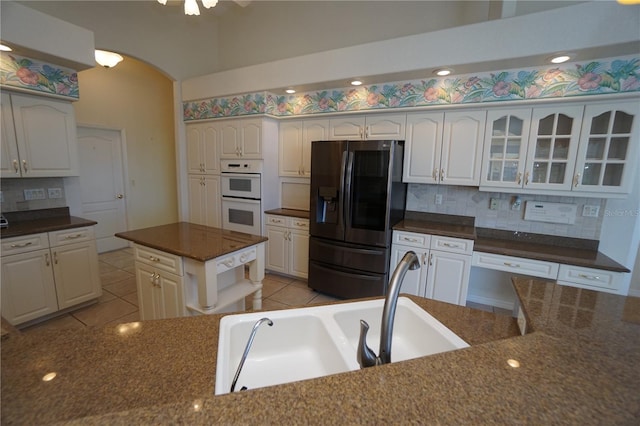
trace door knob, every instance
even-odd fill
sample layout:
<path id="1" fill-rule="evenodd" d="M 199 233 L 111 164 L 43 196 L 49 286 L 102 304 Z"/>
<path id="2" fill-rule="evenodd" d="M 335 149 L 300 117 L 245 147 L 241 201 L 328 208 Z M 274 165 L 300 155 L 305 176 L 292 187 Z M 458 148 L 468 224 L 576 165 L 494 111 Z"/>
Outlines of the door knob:
<path id="1" fill-rule="evenodd" d="M 124 195 L 122 194 L 117 194 L 116 197 L 118 199 L 123 199 L 124 197 Z"/>

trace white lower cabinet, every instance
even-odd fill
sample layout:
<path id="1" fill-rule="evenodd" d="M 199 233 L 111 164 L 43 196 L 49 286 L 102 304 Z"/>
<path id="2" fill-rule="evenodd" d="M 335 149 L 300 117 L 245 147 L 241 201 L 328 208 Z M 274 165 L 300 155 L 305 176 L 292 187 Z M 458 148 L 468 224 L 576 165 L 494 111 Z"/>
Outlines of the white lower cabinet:
<path id="1" fill-rule="evenodd" d="M 97 298 L 102 294 L 98 265 L 97 253 L 93 228 L 82 228 L 10 238 L 2 240 L 2 314 L 11 324 L 16 325 L 31 321 Z"/>
<path id="2" fill-rule="evenodd" d="M 394 231 L 391 258 L 391 267 L 393 271 L 406 252 L 413 251 L 418 255 L 421 264 L 419 270 L 407 271 L 400 291 L 402 292 L 464 306 L 466 302 L 472 257 L 473 241 L 464 239 L 423 234 L 400 231 Z"/>
<path id="3" fill-rule="evenodd" d="M 308 278 L 309 224 L 308 219 L 304 219 L 277 215 L 266 215 L 266 235 L 268 239 L 267 246 L 266 269 L 276 272 L 301 278 Z"/>
<path id="4" fill-rule="evenodd" d="M 136 245 L 134 249 L 135 253 L 136 278 L 140 319 L 147 320 L 172 318 L 185 316 L 183 265 L 180 257 L 146 247 Z"/>

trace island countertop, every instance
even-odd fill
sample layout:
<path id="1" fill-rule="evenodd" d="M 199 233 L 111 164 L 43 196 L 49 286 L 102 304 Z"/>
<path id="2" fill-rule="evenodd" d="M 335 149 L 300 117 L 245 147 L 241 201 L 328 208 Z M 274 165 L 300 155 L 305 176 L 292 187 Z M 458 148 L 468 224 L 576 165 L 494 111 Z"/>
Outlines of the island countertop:
<path id="1" fill-rule="evenodd" d="M 395 424 L 406 423 L 473 424 L 497 423 L 502 424 L 636 424 L 640 413 L 640 368 L 640 325 L 630 317 L 618 314 L 621 306 L 637 307 L 638 299 L 591 292 L 585 289 L 575 294 L 575 307 L 594 299 L 597 314 L 608 326 L 584 329 L 586 318 L 563 327 L 548 325 L 553 306 L 569 299 L 560 286 L 546 281 L 516 282 L 517 295 L 542 294 L 543 298 L 522 297 L 521 302 L 530 317 L 535 332 L 519 337 L 514 318 L 412 296 L 410 298 L 470 344 L 469 348 L 327 377 L 217 396 L 213 396 L 220 315 L 132 323 L 98 330 L 64 331 L 9 336 L 2 343 L 2 422 L 8 424 L 43 424 L 61 421 L 73 424 L 280 424 L 294 422 L 309 424 Z M 40 380 L 50 370 L 59 374 L 51 383 Z M 513 368 L 510 360 L 518 360 L 519 368 Z M 620 337 L 615 345 L 604 343 Z"/>
<path id="2" fill-rule="evenodd" d="M 184 222 L 169 224 L 117 233 L 116 236 L 133 242 L 142 245 L 173 254 L 204 262 L 247 247 L 266 241 L 266 237 L 232 231 Z"/>

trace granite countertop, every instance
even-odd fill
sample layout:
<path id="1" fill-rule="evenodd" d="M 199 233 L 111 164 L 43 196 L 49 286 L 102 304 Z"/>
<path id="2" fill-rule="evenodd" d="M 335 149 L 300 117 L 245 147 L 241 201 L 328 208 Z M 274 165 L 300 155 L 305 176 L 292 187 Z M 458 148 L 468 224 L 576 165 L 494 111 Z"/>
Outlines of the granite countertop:
<path id="1" fill-rule="evenodd" d="M 629 269 L 598 251 L 598 241 L 529 233 L 508 231 L 474 227 L 474 218 L 470 217 L 406 211 L 404 220 L 398 223 L 393 229 L 421 233 L 461 238 L 474 240 L 473 251 L 499 254 L 558 263 L 619 272 L 630 272 Z"/>
<path id="2" fill-rule="evenodd" d="M 2 422 L 9 424 L 45 424 L 59 421 L 74 424 L 232 424 L 241 423 L 282 424 L 294 421 L 309 424 L 393 424 L 404 423 L 473 424 L 486 423 L 509 424 L 636 424 L 640 413 L 640 368 L 640 330 L 637 299 L 572 288 L 570 298 L 563 287 L 542 280 L 514 281 L 514 285 L 534 332 L 520 337 L 513 318 L 412 296 L 409 297 L 470 344 L 469 348 L 332 376 L 213 397 L 219 315 L 141 322 L 95 330 L 59 331 L 12 335 L 2 343 Z M 555 315 L 554 306 L 570 305 L 573 315 Z M 42 375 L 55 370 L 59 375 L 50 382 L 41 382 Z M 594 321 L 578 312 L 583 308 L 592 310 Z M 519 368 L 511 367 L 507 360 L 518 360 Z M 581 318 L 569 322 L 565 318 Z"/>
<path id="3" fill-rule="evenodd" d="M 283 208 L 277 208 L 279 209 L 274 209 L 263 212 L 266 214 L 269 214 L 285 216 L 308 219 L 310 218 L 310 212 L 306 210 L 291 209 Z"/>
<path id="4" fill-rule="evenodd" d="M 69 207 L 3 213 L 9 223 L 9 227 L 0 229 L 0 238 L 7 238 L 61 230 L 96 225 L 97 222 L 69 215 Z"/>
<path id="5" fill-rule="evenodd" d="M 231 231 L 184 222 L 170 224 L 117 233 L 116 236 L 141 245 L 176 255 L 186 257 L 203 262 L 268 240 L 266 237 Z"/>

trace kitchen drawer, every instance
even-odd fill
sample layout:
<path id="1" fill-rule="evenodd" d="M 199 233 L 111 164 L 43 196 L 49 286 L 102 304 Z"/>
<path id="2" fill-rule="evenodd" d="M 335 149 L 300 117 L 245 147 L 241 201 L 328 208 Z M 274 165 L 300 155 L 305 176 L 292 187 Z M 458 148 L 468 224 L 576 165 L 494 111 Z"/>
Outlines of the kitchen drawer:
<path id="1" fill-rule="evenodd" d="M 39 234 L 34 234 L 10 238 L 2 239 L 1 245 L 2 251 L 2 256 L 4 256 L 28 252 L 41 249 L 49 249 L 49 241 L 47 233 L 41 233 Z"/>
<path id="2" fill-rule="evenodd" d="M 183 275 L 183 265 L 182 258 L 179 256 L 136 244 L 134 246 L 135 260 L 162 270 L 181 276 Z"/>
<path id="3" fill-rule="evenodd" d="M 81 228 L 77 228 L 61 230 L 62 231 L 49 232 L 49 238 L 50 246 L 55 247 L 80 242 L 90 241 L 95 239 L 95 236 L 93 227 L 83 227 Z"/>
<path id="4" fill-rule="evenodd" d="M 247 249 L 238 251 L 219 258 L 216 260 L 217 270 L 218 274 L 237 267 L 244 264 L 256 259 L 256 246 Z"/>
<path id="5" fill-rule="evenodd" d="M 427 234 L 415 233 L 403 231 L 393 231 L 393 244 L 400 244 L 406 246 L 429 249 L 431 241 L 431 236 Z"/>
<path id="6" fill-rule="evenodd" d="M 435 250 L 454 253 L 471 255 L 473 251 L 473 240 L 462 239 L 449 237 L 432 235 L 431 240 L 430 249 Z"/>
<path id="7" fill-rule="evenodd" d="M 265 215 L 266 219 L 266 225 L 270 225 L 286 227 L 287 225 L 287 217 L 283 216 L 271 215 Z"/>
<path id="8" fill-rule="evenodd" d="M 602 270 L 563 264 L 559 268 L 558 279 L 557 283 L 563 285 L 571 286 L 601 291 L 606 291 L 614 293 L 618 293 L 622 287 L 622 273 L 618 272 Z"/>
<path id="9" fill-rule="evenodd" d="M 288 226 L 293 229 L 296 229 L 308 231 L 309 229 L 309 220 L 305 219 L 290 217 L 288 221 L 289 225 Z"/>
<path id="10" fill-rule="evenodd" d="M 559 265 L 556 263 L 522 258 L 482 252 L 473 252 L 472 266 L 503 271 L 555 280 L 557 279 Z"/>

